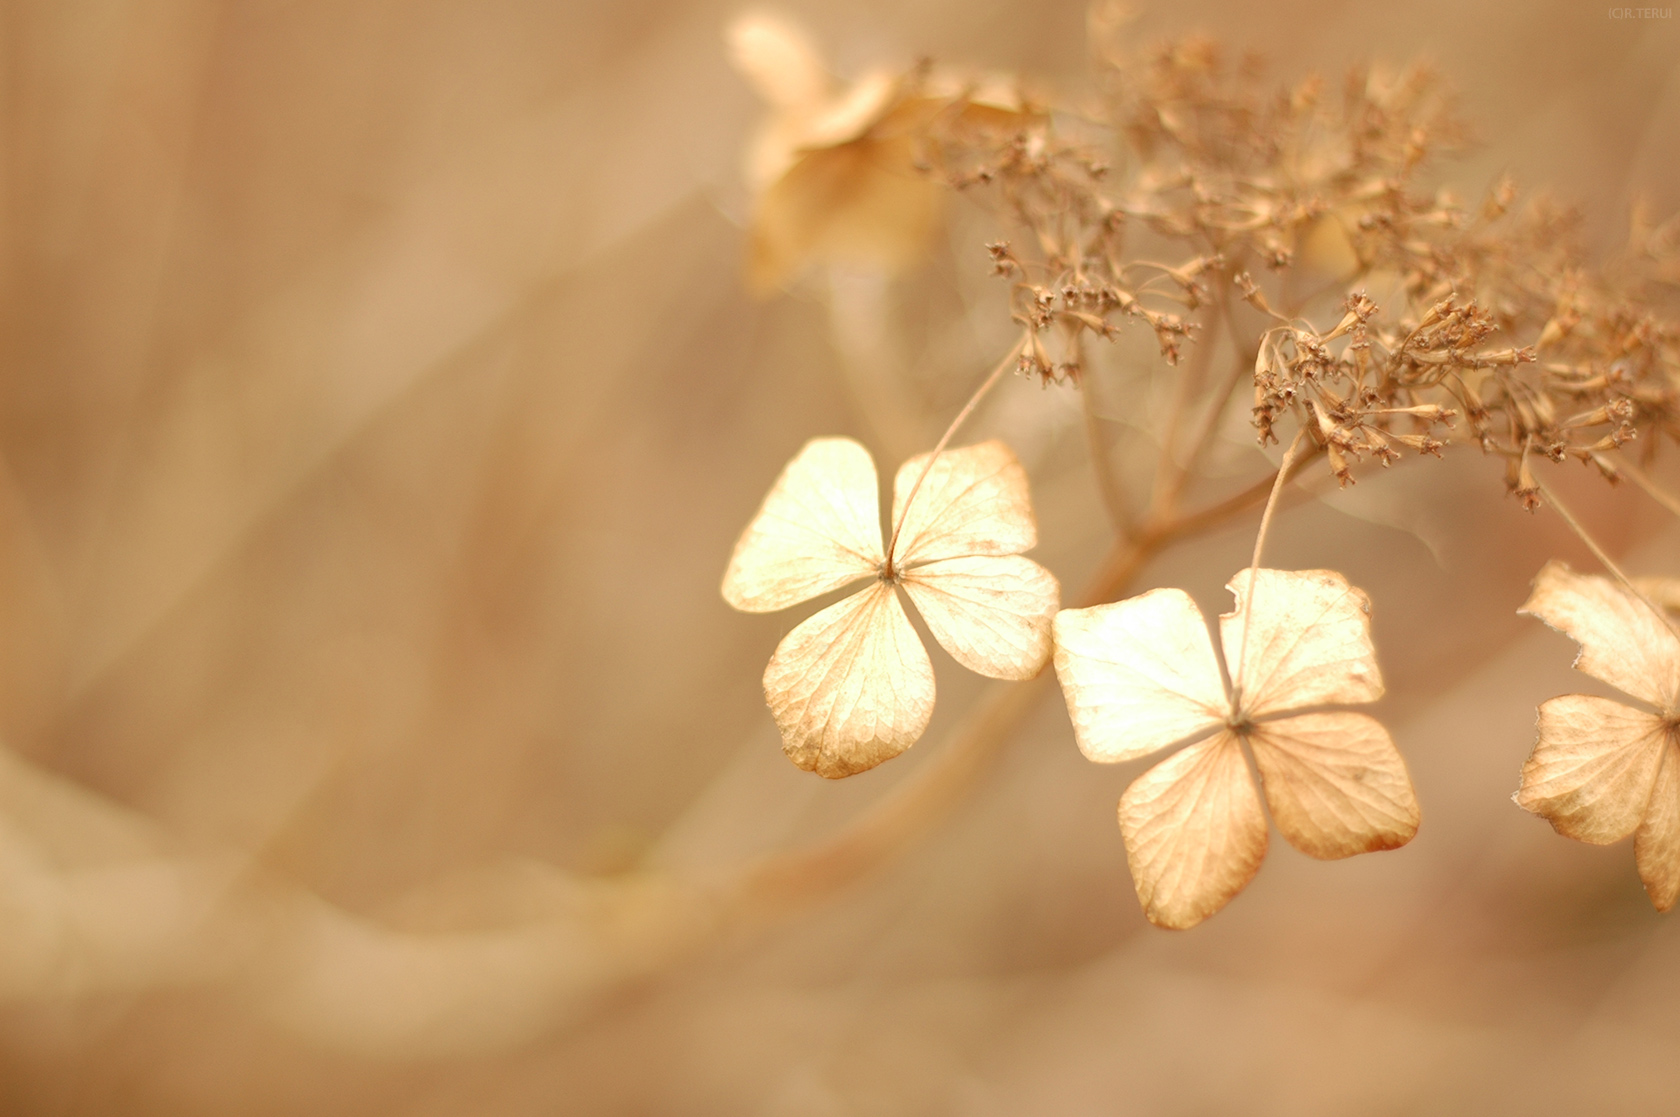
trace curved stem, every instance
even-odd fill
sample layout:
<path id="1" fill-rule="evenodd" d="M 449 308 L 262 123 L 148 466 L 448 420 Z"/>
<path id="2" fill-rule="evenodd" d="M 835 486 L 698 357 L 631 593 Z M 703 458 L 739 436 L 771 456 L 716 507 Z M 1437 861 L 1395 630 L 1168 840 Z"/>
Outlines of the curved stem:
<path id="1" fill-rule="evenodd" d="M 1571 512 L 1544 483 L 1536 479 L 1536 487 L 1544 499 L 1558 514 L 1594 556 L 1623 586 L 1626 590 L 1645 605 L 1665 625 L 1673 627 L 1664 611 L 1643 592 L 1634 583 L 1596 542 Z"/>
<path id="2" fill-rule="evenodd" d="M 1303 441 L 1306 437 L 1308 428 L 1303 424 L 1283 455 L 1267 500 L 1257 534 L 1250 569 L 1250 577 L 1243 606 L 1243 628 L 1237 660 L 1232 671 L 1232 705 L 1234 711 L 1241 707 L 1247 647 L 1258 590 L 1258 573 L 1264 545 L 1280 495 L 1289 477 L 1294 460 Z"/>
<path id="3" fill-rule="evenodd" d="M 1027 341 L 1024 336 L 1004 357 L 975 391 L 947 428 L 928 458 L 896 516 L 886 556 L 886 572 L 889 576 L 893 571 L 899 537 L 910 506 L 933 465 L 959 427 L 964 423 L 1007 370 L 1017 361 Z"/>

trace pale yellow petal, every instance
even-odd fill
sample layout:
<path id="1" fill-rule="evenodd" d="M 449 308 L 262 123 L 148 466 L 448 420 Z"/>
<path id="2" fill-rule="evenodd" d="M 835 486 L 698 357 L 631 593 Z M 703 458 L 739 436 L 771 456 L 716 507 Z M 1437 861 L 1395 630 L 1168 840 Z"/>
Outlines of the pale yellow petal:
<path id="1" fill-rule="evenodd" d="M 1645 817 L 1636 833 L 1635 853 L 1638 871 L 1653 904 L 1658 911 L 1669 911 L 1680 897 L 1680 747 L 1672 738 L 1662 748 L 1663 758 Z"/>
<path id="2" fill-rule="evenodd" d="M 926 728 L 935 700 L 934 676 L 928 656 L 891 586 L 879 582 L 821 611 L 794 629 L 777 648 L 764 675 L 765 696 L 784 739 L 784 750 L 797 766 L 828 778 L 841 778 L 869 769 L 911 747 Z"/>
<path id="3" fill-rule="evenodd" d="M 1221 640 L 1234 683 L 1242 688 L 1241 709 L 1251 717 L 1319 705 L 1365 703 L 1380 698 L 1384 689 L 1370 637 L 1370 600 L 1337 572 L 1326 570 L 1289 571 L 1261 569 L 1254 594 L 1247 592 L 1253 571 L 1244 569 L 1226 586 L 1236 597 L 1234 610 L 1220 617 Z M 1250 629 L 1244 637 L 1245 619 Z"/>
<path id="4" fill-rule="evenodd" d="M 1054 661 L 1079 748 L 1090 760 L 1116 763 L 1141 756 L 1221 724 L 1228 714 L 1228 701 L 1205 621 L 1192 600 L 1182 590 L 1162 588 L 1118 602 L 1088 608 L 1063 610 L 1054 617 Z"/>
<path id="5" fill-rule="evenodd" d="M 1324 860 L 1404 846 L 1415 835 L 1419 822 L 1419 806 L 1403 760 L 1384 727 L 1373 718 L 1351 711 L 1312 713 L 1259 724 L 1248 737 L 1273 819 L 1287 840 L 1304 853 Z"/>
<path id="6" fill-rule="evenodd" d="M 1594 844 L 1609 844 L 1631 835 L 1644 819 L 1662 754 L 1665 731 L 1660 717 L 1599 696 L 1569 695 L 1548 700 L 1539 708 L 1537 744 L 1522 770 L 1520 787 L 1514 798 L 1520 806 L 1547 819 L 1560 834 Z"/>
<path id="7" fill-rule="evenodd" d="M 894 565 L 900 567 L 960 556 L 1017 554 L 1035 546 L 1037 539 L 1026 474 L 1012 450 L 999 440 L 943 451 L 920 482 L 929 455 L 918 455 L 901 465 L 894 482 L 893 523 L 899 525 Z M 912 488 L 916 494 L 905 510 Z"/>
<path id="8" fill-rule="evenodd" d="M 776 13 L 756 11 L 741 14 L 731 21 L 725 33 L 731 62 L 767 104 L 785 112 L 811 111 L 828 97 L 831 81 L 820 54 L 808 33 L 802 26 Z"/>
<path id="9" fill-rule="evenodd" d="M 1575 573 L 1565 564 L 1554 560 L 1545 566 L 1535 580 L 1533 593 L 1519 611 L 1538 618 L 1576 641 L 1581 648 L 1574 667 L 1658 708 L 1674 709 L 1680 702 L 1680 640 L 1652 609 L 1609 578 Z"/>
<path id="10" fill-rule="evenodd" d="M 946 187 L 918 169 L 915 145 L 907 134 L 881 137 L 869 136 L 836 146 L 806 150 L 761 194 L 752 218 L 748 265 L 748 284 L 758 295 L 770 294 L 814 263 L 838 263 L 877 270 L 890 275 L 902 273 L 922 259 L 940 223 Z M 775 150 L 757 157 L 763 164 L 757 173 L 769 173 Z"/>
<path id="11" fill-rule="evenodd" d="M 861 138 L 888 112 L 899 98 L 901 84 L 898 78 L 885 72 L 876 72 L 867 75 L 854 83 L 841 95 L 802 122 L 799 137 L 800 147 L 812 149 L 837 146 Z"/>
<path id="12" fill-rule="evenodd" d="M 721 585 L 724 599 L 735 608 L 751 612 L 775 611 L 841 587 L 863 577 L 877 575 L 883 560 L 876 474 L 870 455 L 858 442 L 843 438 L 812 439 L 786 466 L 737 544 Z"/>
<path id="13" fill-rule="evenodd" d="M 1259 868 L 1267 847 L 1267 826 L 1256 791 L 1235 735 L 1225 730 L 1172 756 L 1134 781 L 1120 800 L 1119 817 L 1135 887 L 1146 916 L 1160 927 L 1188 929 L 1219 910 L 1249 883 Z"/>
<path id="14" fill-rule="evenodd" d="M 961 664 L 987 677 L 1018 680 L 1035 677 L 1048 661 L 1051 650 L 1051 625 L 1059 604 L 1059 586 L 1052 574 L 1028 558 L 1013 555 L 954 558 L 917 567 L 905 574 L 901 582 L 937 640 Z"/>

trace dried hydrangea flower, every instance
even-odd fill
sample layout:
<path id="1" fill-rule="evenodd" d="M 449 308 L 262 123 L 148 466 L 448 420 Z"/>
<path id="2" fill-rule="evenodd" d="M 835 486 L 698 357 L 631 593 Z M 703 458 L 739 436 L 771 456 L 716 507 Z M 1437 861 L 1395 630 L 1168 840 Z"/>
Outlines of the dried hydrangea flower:
<path id="1" fill-rule="evenodd" d="M 1290 844 L 1315 858 L 1330 859 L 1405 845 L 1418 828 L 1418 805 L 1403 761 L 1382 724 L 1363 714 L 1319 707 L 1372 702 L 1384 692 L 1369 634 L 1369 600 L 1335 571 L 1247 569 L 1232 579 L 1235 609 L 1220 617 L 1220 638 L 1233 682 L 1227 687 L 1202 614 L 1182 589 L 1158 589 L 1120 602 L 1060 612 L 1054 622 L 1055 662 L 1080 749 L 1093 761 L 1118 763 L 1191 741 L 1133 782 L 1120 800 L 1119 819 L 1139 900 L 1149 920 L 1163 927 L 1188 929 L 1219 910 L 1252 880 L 1268 847 L 1267 823 L 1241 747 L 1251 751 L 1274 820 Z"/>
<path id="2" fill-rule="evenodd" d="M 1020 555 L 1038 541 L 1025 472 L 1007 445 L 994 441 L 911 459 L 899 469 L 894 484 L 893 535 L 883 548 L 875 467 L 867 449 L 849 438 L 821 438 L 809 442 L 783 471 L 735 548 L 721 588 L 726 602 L 748 613 L 780 610 L 867 578 L 870 584 L 798 625 L 777 647 L 764 676 L 765 697 L 783 736 L 784 750 L 797 766 L 834 779 L 866 770 L 909 748 L 925 730 L 935 701 L 932 665 L 897 596 L 901 588 L 916 604 L 934 637 L 962 665 L 995 679 L 1026 679 L 1038 674 L 1050 656 L 1050 626 L 1059 601 L 1059 584 L 1047 570 Z"/>
<path id="3" fill-rule="evenodd" d="M 1680 896 L 1680 637 L 1650 605 L 1608 578 L 1580 574 L 1553 560 L 1537 576 L 1532 594 L 1521 610 L 1575 640 L 1581 649 L 1573 666 L 1625 693 L 1642 706 L 1580 694 L 1556 697 L 1539 706 L 1537 744 L 1523 768 L 1516 803 L 1548 820 L 1559 833 L 1591 844 L 1610 844 L 1634 834 L 1636 867 L 1656 909 L 1667 912 Z"/>
<path id="4" fill-rule="evenodd" d="M 943 187 L 919 171 L 911 124 L 921 119 L 905 77 L 876 71 L 839 90 L 801 27 L 782 17 L 757 12 L 737 18 L 727 31 L 733 62 L 771 109 L 747 153 L 746 178 L 755 195 L 747 278 L 754 289 L 764 293 L 791 279 L 809 261 L 855 263 L 897 271 L 918 259 L 942 216 Z"/>

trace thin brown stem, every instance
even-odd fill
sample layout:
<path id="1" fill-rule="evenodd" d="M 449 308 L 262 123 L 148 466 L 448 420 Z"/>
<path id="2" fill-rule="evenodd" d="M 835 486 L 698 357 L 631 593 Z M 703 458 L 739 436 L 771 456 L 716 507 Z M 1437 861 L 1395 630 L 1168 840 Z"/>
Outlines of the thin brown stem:
<path id="1" fill-rule="evenodd" d="M 1004 374 L 1018 359 L 1026 343 L 1024 336 L 1002 359 L 975 391 L 944 432 L 917 477 L 896 516 L 886 556 L 886 573 L 891 575 L 900 533 L 909 509 L 923 482 L 937 459 L 961 425 L 965 422 Z"/>
<path id="2" fill-rule="evenodd" d="M 1614 576 L 1630 594 L 1646 605 L 1665 626 L 1671 624 L 1665 612 L 1643 592 L 1634 583 L 1608 555 L 1567 507 L 1548 486 L 1536 478 L 1535 484 L 1540 494 L 1607 571 Z"/>
<path id="3" fill-rule="evenodd" d="M 1243 628 L 1238 657 L 1232 671 L 1232 702 L 1234 711 L 1240 708 L 1244 683 L 1243 672 L 1247 662 L 1246 653 L 1258 589 L 1258 573 L 1264 545 L 1280 495 L 1288 480 L 1294 460 L 1307 434 L 1308 429 L 1304 424 L 1289 445 L 1282 458 L 1262 514 L 1250 566 L 1250 577 L 1243 605 Z"/>

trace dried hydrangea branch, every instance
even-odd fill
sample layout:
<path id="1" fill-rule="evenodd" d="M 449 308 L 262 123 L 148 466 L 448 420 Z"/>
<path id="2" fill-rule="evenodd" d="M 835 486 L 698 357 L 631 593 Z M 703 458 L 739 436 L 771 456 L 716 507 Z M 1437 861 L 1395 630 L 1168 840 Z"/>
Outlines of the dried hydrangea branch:
<path id="1" fill-rule="evenodd" d="M 772 918 L 821 900 L 875 870 L 945 816 L 975 784 L 1012 735 L 1052 689 L 1049 672 L 1027 683 L 992 688 L 929 761 L 838 833 L 815 847 L 771 855 L 743 871 L 734 890 L 736 909 L 749 918 Z M 1126 591 L 1147 562 L 1175 543 L 1213 529 L 1257 506 L 1279 487 L 1279 478 L 1293 479 L 1323 450 L 1310 445 L 1308 452 L 1232 496 L 1182 516 L 1156 520 L 1137 537 L 1118 541 L 1088 583 L 1079 605 L 1091 605 L 1113 600 Z"/>

